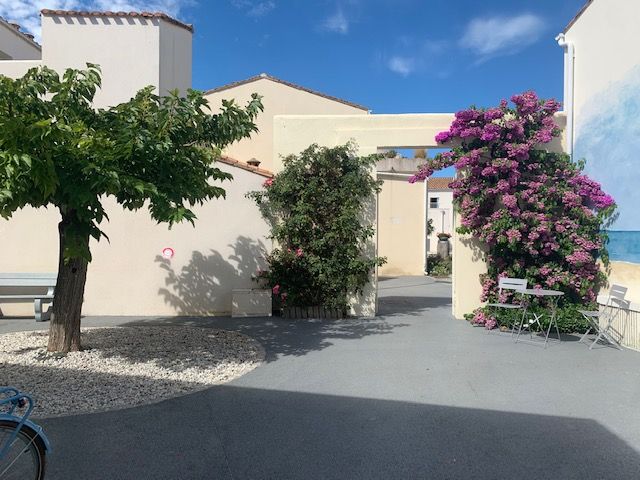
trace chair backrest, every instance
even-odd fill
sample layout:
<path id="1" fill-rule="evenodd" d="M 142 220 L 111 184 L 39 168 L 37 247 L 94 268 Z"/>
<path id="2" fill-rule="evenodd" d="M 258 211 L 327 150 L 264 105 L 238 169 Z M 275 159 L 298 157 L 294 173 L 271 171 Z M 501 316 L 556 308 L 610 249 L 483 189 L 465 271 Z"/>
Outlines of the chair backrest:
<path id="1" fill-rule="evenodd" d="M 500 292 L 504 289 L 513 290 L 523 290 L 527 288 L 527 283 L 528 283 L 526 279 L 513 278 L 505 277 L 499 278 L 498 287 Z"/>
<path id="2" fill-rule="evenodd" d="M 623 307 L 629 302 L 625 302 L 625 299 L 628 288 L 617 284 L 613 284 L 610 289 L 607 300 L 607 306 L 619 306 Z"/>

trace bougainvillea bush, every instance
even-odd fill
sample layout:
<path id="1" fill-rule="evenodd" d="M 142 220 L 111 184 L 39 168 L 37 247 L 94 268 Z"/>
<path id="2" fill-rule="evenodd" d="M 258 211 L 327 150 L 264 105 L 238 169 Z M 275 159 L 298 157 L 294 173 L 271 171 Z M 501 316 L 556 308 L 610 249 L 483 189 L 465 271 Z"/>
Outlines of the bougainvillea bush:
<path id="1" fill-rule="evenodd" d="M 548 150 L 548 146 L 561 132 L 554 118 L 561 105 L 554 100 L 540 100 L 533 91 L 511 97 L 512 105 L 505 101 L 495 108 L 483 109 L 473 107 L 457 113 L 450 129 L 437 135 L 437 142 L 452 146 L 452 151 L 440 154 L 425 164 L 411 181 L 423 180 L 439 169 L 454 165 L 460 174 L 451 184 L 455 205 L 460 216 L 459 233 L 472 235 L 486 246 L 487 274 L 482 276 L 482 301 L 510 301 L 508 292 L 498 299 L 497 282 L 500 276 L 526 278 L 532 287 L 556 289 L 565 292 L 561 306 L 594 303 L 599 286 L 605 279 L 597 263 L 598 258 L 607 263 L 605 228 L 615 212 L 615 202 L 598 184 L 583 173 L 584 162 L 573 162 L 568 155 Z M 474 318 L 476 322 L 493 326 L 495 319 L 488 311 L 477 311 Z"/>
<path id="2" fill-rule="evenodd" d="M 252 192 L 248 195 L 255 200 L 271 227 L 271 235 L 276 246 L 268 257 L 269 270 L 257 273 L 259 280 L 266 283 L 284 306 L 306 307 L 319 306 L 332 308 L 346 313 L 349 295 L 361 294 L 375 267 L 384 264 L 384 258 L 365 256 L 365 244 L 374 236 L 374 228 L 366 216 L 366 209 L 373 206 L 381 184 L 371 174 L 379 156 L 357 157 L 354 145 L 350 144 L 333 148 L 325 148 L 312 145 L 300 154 L 285 157 L 283 170 L 272 179 L 266 180 L 261 191 Z"/>

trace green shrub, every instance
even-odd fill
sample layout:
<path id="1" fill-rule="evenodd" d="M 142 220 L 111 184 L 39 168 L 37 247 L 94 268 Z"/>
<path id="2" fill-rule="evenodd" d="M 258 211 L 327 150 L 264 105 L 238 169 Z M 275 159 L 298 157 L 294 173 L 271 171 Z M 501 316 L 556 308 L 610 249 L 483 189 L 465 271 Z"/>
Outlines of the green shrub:
<path id="1" fill-rule="evenodd" d="M 259 273 L 259 278 L 269 286 L 282 305 L 299 307 L 320 306 L 346 311 L 349 297 L 354 294 L 361 294 L 375 268 L 385 263 L 385 258 L 365 255 L 365 247 L 374 234 L 374 228 L 365 216 L 375 205 L 375 196 L 382 184 L 370 175 L 380 157 L 376 155 L 361 157 L 355 156 L 353 144 L 331 148 L 326 148 L 313 145 L 298 155 L 285 157 L 283 170 L 273 178 L 266 181 L 263 190 L 248 194 L 259 206 L 264 217 L 271 225 L 271 237 L 277 246 L 268 257 L 269 271 Z"/>
<path id="2" fill-rule="evenodd" d="M 566 304 L 557 308 L 557 322 L 560 333 L 584 333 L 588 327 L 588 323 L 578 311 L 578 309 L 584 309 L 584 305 L 570 304 Z M 498 327 L 504 327 L 511 328 L 514 322 L 519 323 L 522 317 L 523 310 L 506 309 L 497 307 L 484 307 L 477 309 L 473 314 L 467 314 L 463 317 L 474 324 L 476 319 L 482 319 L 489 318 L 494 319 Z M 533 313 L 542 314 L 541 323 L 544 329 L 548 328 L 550 320 L 548 307 L 540 305 L 530 305 L 527 310 L 527 318 L 532 318 Z M 552 326 L 552 334 L 555 330 Z"/>
<path id="3" fill-rule="evenodd" d="M 436 255 L 429 255 L 427 261 L 427 273 L 432 276 L 439 277 L 445 277 L 451 275 L 452 265 L 452 260 L 451 255 L 444 259 Z"/>

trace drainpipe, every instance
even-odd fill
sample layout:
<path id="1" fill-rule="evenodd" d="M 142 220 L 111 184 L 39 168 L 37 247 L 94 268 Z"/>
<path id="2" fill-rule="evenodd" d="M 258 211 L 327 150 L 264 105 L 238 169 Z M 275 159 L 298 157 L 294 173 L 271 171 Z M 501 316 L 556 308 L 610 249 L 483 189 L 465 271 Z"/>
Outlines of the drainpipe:
<path id="1" fill-rule="evenodd" d="M 423 227 L 424 237 L 424 246 L 423 261 L 424 267 L 423 271 L 424 275 L 428 275 L 427 271 L 428 269 L 428 243 L 429 241 L 427 232 L 428 224 L 428 211 L 429 213 L 428 204 L 428 178 L 424 178 L 424 202 L 423 200 L 424 207 L 424 218 L 423 216 L 424 223 Z"/>
<path id="2" fill-rule="evenodd" d="M 567 41 L 564 33 L 557 35 L 556 40 L 559 46 L 565 50 L 565 56 L 564 69 L 565 73 L 564 80 L 564 105 L 563 109 L 565 112 L 567 120 L 566 127 L 566 150 L 569 156 L 573 158 L 574 134 L 574 73 L 575 51 L 573 43 Z"/>

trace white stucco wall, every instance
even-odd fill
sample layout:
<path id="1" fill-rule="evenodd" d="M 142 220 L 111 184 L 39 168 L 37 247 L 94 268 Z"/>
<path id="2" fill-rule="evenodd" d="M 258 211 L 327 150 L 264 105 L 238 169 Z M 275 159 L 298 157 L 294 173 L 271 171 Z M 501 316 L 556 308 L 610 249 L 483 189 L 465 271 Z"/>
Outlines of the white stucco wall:
<path id="1" fill-rule="evenodd" d="M 41 51 L 36 43 L 26 38 L 11 25 L 0 18 L 0 61 L 5 60 L 39 60 L 41 57 Z"/>
<path id="2" fill-rule="evenodd" d="M 340 145 L 352 140 L 356 142 L 361 155 L 373 154 L 383 149 L 396 148 L 441 148 L 435 141 L 436 134 L 448 129 L 454 118 L 454 114 L 397 114 L 399 115 L 331 116 L 306 116 L 302 115 L 276 116 L 274 123 L 274 162 L 276 172 L 280 169 L 280 156 L 298 153 L 312 143 L 328 146 Z M 481 288 L 478 275 L 486 272 L 482 246 L 466 237 L 458 234 L 454 230 L 452 239 L 453 259 L 452 271 L 453 283 L 453 315 L 457 318 L 463 318 L 464 314 L 471 312 L 480 305 Z M 353 307 L 355 313 L 364 316 L 375 315 L 377 281 L 373 279 L 365 294 Z M 560 151 L 564 148 L 564 136 L 554 140 L 548 147 L 553 150 Z M 566 122 L 564 115 L 560 114 L 556 118 L 559 127 L 564 129 Z M 377 237 L 366 254 L 376 253 Z M 371 222 L 379 224 L 376 216 Z M 422 185 L 414 185 L 418 189 L 422 189 Z M 454 228 L 457 221 L 454 215 Z M 423 207 L 416 205 L 418 209 Z"/>
<path id="3" fill-rule="evenodd" d="M 22 77 L 30 68 L 38 67 L 42 64 L 40 60 L 7 60 L 3 61 L 0 61 L 0 74 L 10 78 L 17 78 Z"/>
<path id="4" fill-rule="evenodd" d="M 192 33 L 184 28 L 164 21 L 160 21 L 160 69 L 159 88 L 161 94 L 166 94 L 168 90 L 178 89 L 182 95 L 192 86 Z"/>
<path id="5" fill-rule="evenodd" d="M 245 197 L 246 192 L 261 188 L 264 177 L 232 166 L 218 163 L 218 167 L 233 174 L 235 180 L 221 184 L 227 190 L 227 198 L 214 200 L 193 209 L 197 216 L 195 228 L 188 223 L 176 225 L 170 231 L 166 224 L 156 224 L 145 209 L 135 212 L 125 211 L 109 198 L 105 202 L 110 220 L 100 225 L 111 240 L 92 241 L 93 260 L 89 266 L 83 309 L 83 315 L 184 315 L 227 314 L 231 313 L 231 291 L 235 288 L 251 288 L 256 286 L 252 279 L 258 267 L 265 269 L 264 251 L 271 248 L 267 239 L 268 229 L 254 203 Z M 56 272 L 58 251 L 57 223 L 60 217 L 56 209 L 28 209 L 17 212 L 10 221 L 0 220 L 0 249 L 3 253 L 2 272 Z M 33 302 L 16 304 L 0 303 L 0 310 L 7 315 L 33 315 Z M 161 255 L 164 246 L 176 250 L 172 260 L 163 259 Z"/>
<path id="6" fill-rule="evenodd" d="M 96 93 L 95 100 L 96 107 L 108 107 L 128 100 L 141 88 L 148 85 L 159 86 L 160 64 L 159 56 L 160 50 L 159 19 L 121 18 L 42 15 L 42 56 L 43 64 L 61 73 L 67 68 L 85 68 L 87 62 L 100 65 L 102 70 L 103 88 Z"/>
<path id="7" fill-rule="evenodd" d="M 355 141 L 360 155 L 376 154 L 380 149 L 397 148 L 439 147 L 435 141 L 435 135 L 448 128 L 453 118 L 453 114 L 401 114 L 399 115 L 342 115 L 338 116 L 326 115 L 286 115 L 276 116 L 274 120 L 274 147 L 273 160 L 275 171 L 281 170 L 281 156 L 298 153 L 313 143 L 330 147 L 344 144 L 351 140 Z M 370 317 L 375 315 L 377 298 L 377 278 L 374 274 L 371 282 L 366 288 L 363 296 L 355 299 L 352 305 L 353 313 L 359 316 Z M 376 206 L 372 205 L 365 213 L 374 225 L 378 224 Z M 365 252 L 366 255 L 376 255 L 378 240 L 376 235 Z M 423 185 L 413 185 L 420 192 L 419 197 L 423 195 Z M 421 210 L 423 201 L 419 202 L 414 208 Z M 406 208 L 412 208 L 411 204 L 416 203 L 412 200 Z"/>
<path id="8" fill-rule="evenodd" d="M 61 72 L 68 68 L 85 68 L 87 62 L 100 65 L 102 72 L 103 88 L 96 93 L 95 100 L 96 107 L 112 106 L 128 100 L 141 88 L 151 85 L 161 94 L 177 87 L 183 94 L 191 85 L 192 57 L 192 32 L 158 18 L 78 16 L 47 14 L 42 16 L 42 64 Z"/>
<path id="9" fill-rule="evenodd" d="M 336 101 L 279 83 L 266 78 L 262 78 L 255 81 L 205 95 L 212 109 L 216 112 L 220 107 L 223 99 L 229 100 L 234 99 L 241 105 L 245 105 L 250 99 L 252 93 L 257 93 L 263 97 L 264 112 L 260 114 L 256 123 L 260 132 L 253 134 L 251 138 L 239 141 L 226 148 L 224 153 L 231 157 L 245 162 L 255 157 L 262 162 L 261 167 L 272 171 L 277 168 L 277 162 L 273 162 L 274 152 L 274 118 L 279 115 L 365 115 L 369 112 Z"/>
<path id="10" fill-rule="evenodd" d="M 378 195 L 378 219 L 377 223 L 378 249 L 378 256 L 386 257 L 387 263 L 378 269 L 378 275 L 383 276 L 414 275 L 423 275 L 425 262 L 424 253 L 425 246 L 426 216 L 424 205 L 425 186 L 424 182 L 417 184 L 409 184 L 408 179 L 409 175 L 396 175 L 386 172 L 377 172 L 378 179 L 383 181 L 382 189 Z"/>

